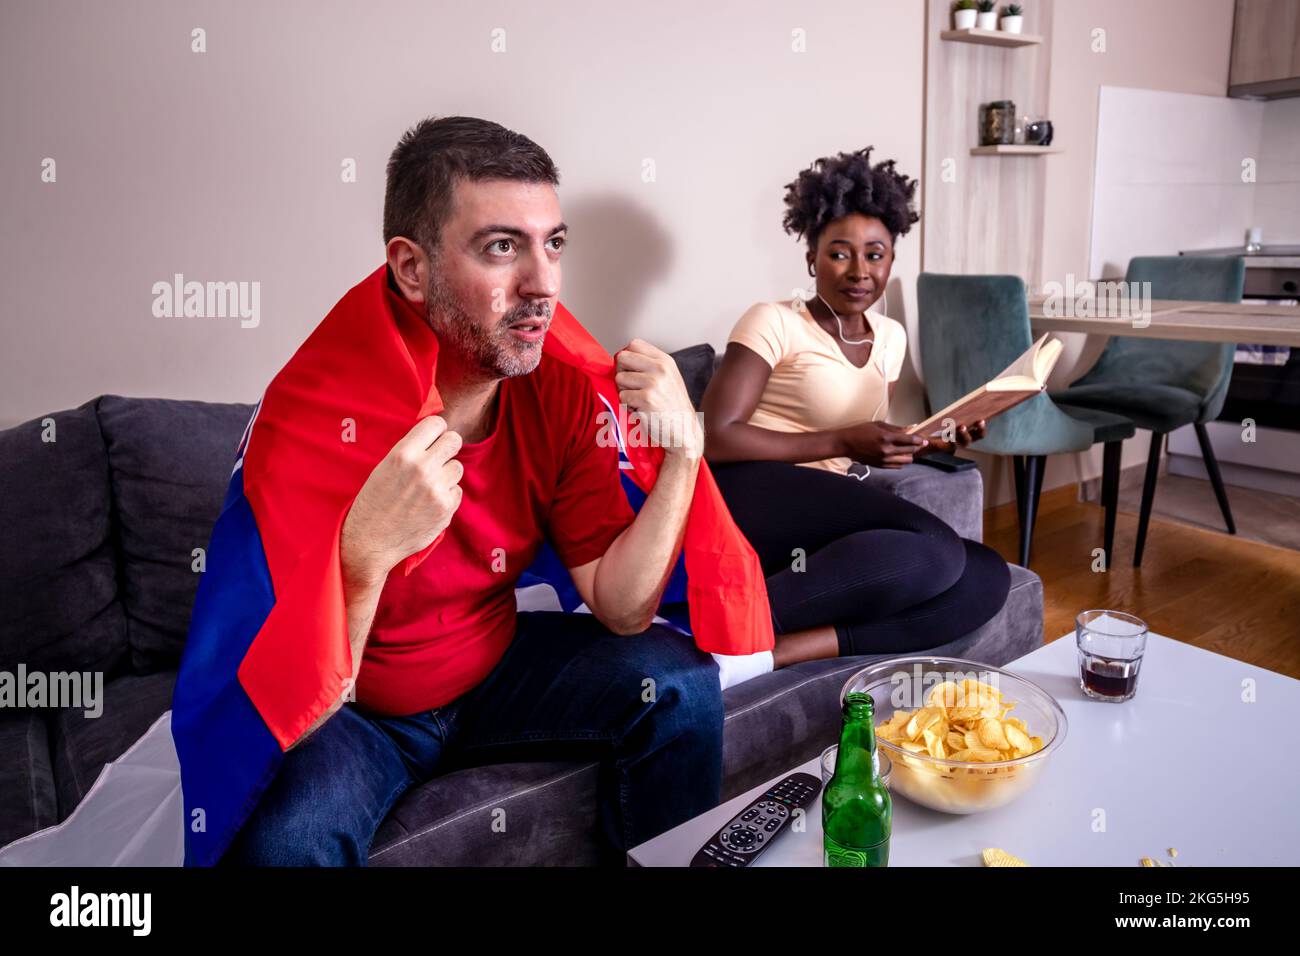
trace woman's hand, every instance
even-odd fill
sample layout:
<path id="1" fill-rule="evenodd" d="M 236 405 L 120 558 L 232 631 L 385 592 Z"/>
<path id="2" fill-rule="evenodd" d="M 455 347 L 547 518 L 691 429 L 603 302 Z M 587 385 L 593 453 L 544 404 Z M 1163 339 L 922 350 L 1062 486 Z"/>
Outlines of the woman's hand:
<path id="1" fill-rule="evenodd" d="M 908 434 L 903 428 L 880 421 L 861 423 L 839 430 L 846 455 L 856 461 L 875 467 L 897 468 L 912 462 L 914 456 L 921 453 L 930 443 L 922 437 Z"/>
<path id="2" fill-rule="evenodd" d="M 955 441 L 948 441 L 940 439 L 930 439 L 929 446 L 918 454 L 927 454 L 937 452 L 951 454 L 985 437 L 986 433 L 986 421 L 982 419 L 968 426 L 962 425 L 957 429 Z"/>

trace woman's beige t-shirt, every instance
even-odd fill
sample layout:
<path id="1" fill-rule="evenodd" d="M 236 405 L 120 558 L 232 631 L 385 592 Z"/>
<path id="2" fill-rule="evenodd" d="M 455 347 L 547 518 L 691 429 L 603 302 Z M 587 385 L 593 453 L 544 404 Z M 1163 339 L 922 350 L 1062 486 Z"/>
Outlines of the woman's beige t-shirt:
<path id="1" fill-rule="evenodd" d="M 899 322 L 869 309 L 865 316 L 875 338 L 868 363 L 859 369 L 844 354 L 835 339 L 816 322 L 801 299 L 783 301 L 757 303 L 749 308 L 735 325 L 727 342 L 741 343 L 764 359 L 773 369 L 748 424 L 783 432 L 809 432 L 840 428 L 863 421 L 882 420 L 888 415 L 888 383 L 898 380 L 906 352 L 906 331 Z M 846 474 L 851 462 L 847 456 L 800 464 Z"/>

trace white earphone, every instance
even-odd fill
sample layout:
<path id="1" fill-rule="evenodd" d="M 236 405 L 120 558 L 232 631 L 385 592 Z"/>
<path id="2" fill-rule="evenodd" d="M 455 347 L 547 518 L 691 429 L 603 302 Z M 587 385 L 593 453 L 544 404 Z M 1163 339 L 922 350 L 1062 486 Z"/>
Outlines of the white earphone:
<path id="1" fill-rule="evenodd" d="M 880 356 L 878 366 L 884 385 L 882 389 L 882 397 L 870 419 L 872 421 L 880 420 L 880 414 L 888 400 L 889 388 L 882 350 L 878 347 L 879 343 L 875 343 L 868 361 L 869 365 Z M 814 296 L 821 298 L 814 287 L 799 287 L 794 297 L 800 308 L 806 308 L 806 303 Z M 870 476 L 871 470 L 869 465 L 859 462 L 866 471 L 860 475 L 845 471 L 845 476 L 861 481 Z M 880 312 L 887 317 L 887 290 L 882 290 L 881 302 L 886 303 Z M 823 302 L 840 323 L 839 315 L 822 298 Z M 843 337 L 842 324 L 839 324 L 840 338 L 848 344 L 861 344 L 857 342 L 851 343 Z"/>

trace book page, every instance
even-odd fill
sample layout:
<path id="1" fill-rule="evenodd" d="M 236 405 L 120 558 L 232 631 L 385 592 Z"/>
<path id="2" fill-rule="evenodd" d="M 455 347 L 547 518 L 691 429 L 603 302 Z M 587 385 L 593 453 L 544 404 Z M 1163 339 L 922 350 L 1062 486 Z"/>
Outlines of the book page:
<path id="1" fill-rule="evenodd" d="M 1033 374 L 1037 383 L 1044 386 L 1063 349 L 1063 345 L 1059 339 L 1053 339 L 1044 343 L 1041 338 L 1035 347 Z"/>
<path id="2" fill-rule="evenodd" d="M 995 381 L 1006 378 L 1019 377 L 1029 378 L 1038 381 L 1035 371 L 1037 357 L 1048 335 L 1046 333 L 992 380 Z"/>

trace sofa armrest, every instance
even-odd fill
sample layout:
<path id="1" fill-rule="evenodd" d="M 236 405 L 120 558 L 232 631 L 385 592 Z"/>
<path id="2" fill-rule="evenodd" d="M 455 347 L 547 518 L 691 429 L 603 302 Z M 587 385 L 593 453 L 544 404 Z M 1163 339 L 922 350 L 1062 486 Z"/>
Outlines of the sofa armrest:
<path id="1" fill-rule="evenodd" d="M 926 465 L 914 463 L 898 468 L 872 468 L 868 477 L 861 479 L 865 484 L 888 491 L 934 514 L 954 529 L 961 538 L 982 542 L 983 508 L 983 482 L 979 470 L 974 468 L 954 473 L 941 471 Z M 861 475 L 866 469 L 864 465 L 853 463 L 849 473 Z"/>

